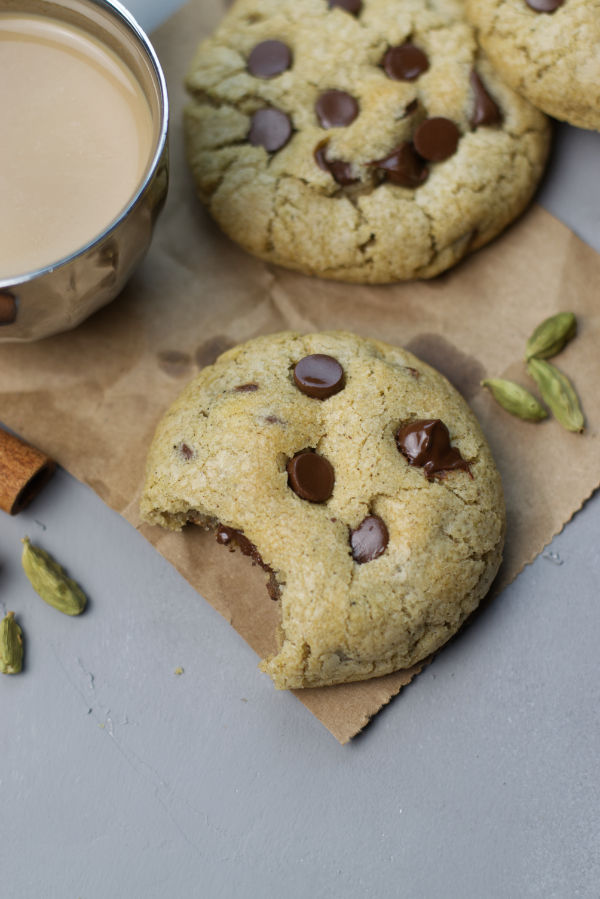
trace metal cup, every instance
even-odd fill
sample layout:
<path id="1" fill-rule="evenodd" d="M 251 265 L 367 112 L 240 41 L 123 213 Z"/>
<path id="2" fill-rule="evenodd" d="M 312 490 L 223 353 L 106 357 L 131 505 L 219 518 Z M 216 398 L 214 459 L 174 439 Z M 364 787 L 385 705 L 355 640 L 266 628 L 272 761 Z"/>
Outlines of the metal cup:
<path id="1" fill-rule="evenodd" d="M 147 37 L 130 14 L 115 0 L 0 0 L 0 12 L 27 12 L 50 16 L 78 26 L 105 43 L 126 63 L 139 82 L 149 104 L 155 128 L 153 154 L 145 176 L 132 199 L 116 220 L 98 237 L 66 258 L 59 260 L 53 265 L 16 278 L 0 279 L 0 342 L 29 342 L 72 328 L 117 296 L 148 251 L 156 219 L 166 200 L 169 174 L 168 141 L 168 98 L 165 80 L 157 57 Z"/>

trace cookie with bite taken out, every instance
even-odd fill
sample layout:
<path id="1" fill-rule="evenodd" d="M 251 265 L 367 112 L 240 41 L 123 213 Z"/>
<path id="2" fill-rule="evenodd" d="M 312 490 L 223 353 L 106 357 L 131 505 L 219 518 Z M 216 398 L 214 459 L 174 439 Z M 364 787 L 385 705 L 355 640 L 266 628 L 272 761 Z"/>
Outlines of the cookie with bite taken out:
<path id="1" fill-rule="evenodd" d="M 189 521 L 215 531 L 217 542 L 237 548 L 265 569 L 269 593 L 280 605 L 279 652 L 260 664 L 280 689 L 318 686 L 363 680 L 413 666 L 445 643 L 456 632 L 486 594 L 500 564 L 504 538 L 505 516 L 501 480 L 477 421 L 464 400 L 442 375 L 403 349 L 341 331 L 305 335 L 289 332 L 261 337 L 228 351 L 194 379 L 159 424 L 149 455 L 140 512 L 147 522 L 179 531 Z"/>

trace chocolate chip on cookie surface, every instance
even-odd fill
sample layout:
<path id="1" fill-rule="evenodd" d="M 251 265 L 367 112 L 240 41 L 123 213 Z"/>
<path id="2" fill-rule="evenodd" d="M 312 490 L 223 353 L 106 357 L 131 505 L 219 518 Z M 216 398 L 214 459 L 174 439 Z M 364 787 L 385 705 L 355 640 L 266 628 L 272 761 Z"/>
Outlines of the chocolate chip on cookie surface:
<path id="1" fill-rule="evenodd" d="M 313 354 L 303 357 L 294 367 L 294 379 L 297 387 L 306 395 L 321 399 L 325 399 L 337 393 L 343 388 L 344 378 L 343 368 L 335 358 L 324 354 Z"/>
<path id="2" fill-rule="evenodd" d="M 479 39 L 490 60 L 506 82 L 539 109 L 548 114 L 582 128 L 600 130 L 600 0 L 467 0 L 466 9 L 468 17 L 477 28 Z"/>
<path id="3" fill-rule="evenodd" d="M 342 331 L 302 335 L 290 332 L 262 337 L 228 351 L 194 379 L 160 424 L 149 454 L 141 510 L 143 519 L 178 531 L 188 520 L 216 530 L 219 543 L 238 548 L 269 573 L 269 594 L 281 604 L 280 652 L 260 663 L 279 689 L 306 687 L 362 680 L 411 666 L 441 646 L 454 634 L 486 593 L 500 563 L 504 531 L 504 506 L 500 478 L 480 428 L 464 400 L 441 375 L 404 350 Z M 325 397 L 304 392 L 305 385 L 325 390 Z M 239 390 L 240 385 L 257 385 L 255 390 Z"/>
<path id="4" fill-rule="evenodd" d="M 214 35 L 200 46 L 186 81 L 192 99 L 185 112 L 187 153 L 199 195 L 223 230 L 250 252 L 267 261 L 326 278 L 369 283 L 433 277 L 493 238 L 526 207 L 542 174 L 550 138 L 547 119 L 502 82 L 476 44 L 474 28 L 467 23 L 459 0 L 369 0 L 343 4 L 314 0 L 237 0 Z"/>

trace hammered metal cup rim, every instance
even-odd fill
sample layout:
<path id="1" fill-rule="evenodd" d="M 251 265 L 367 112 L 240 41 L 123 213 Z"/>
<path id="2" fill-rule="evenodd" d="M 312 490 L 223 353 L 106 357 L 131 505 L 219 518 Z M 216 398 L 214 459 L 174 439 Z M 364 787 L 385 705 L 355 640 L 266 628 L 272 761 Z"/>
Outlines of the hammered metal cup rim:
<path id="1" fill-rule="evenodd" d="M 144 177 L 130 200 L 114 221 L 95 238 L 69 255 L 48 266 L 10 278 L 0 279 L 0 292 L 8 291 L 12 288 L 18 287 L 42 277 L 70 264 L 75 260 L 85 255 L 101 244 L 116 231 L 140 201 L 152 181 L 164 153 L 168 138 L 169 118 L 169 102 L 166 81 L 156 53 L 147 35 L 130 12 L 117 0 L 85 0 L 86 3 L 96 6 L 122 22 L 133 34 L 142 47 L 150 62 L 159 88 L 159 100 L 160 124 L 156 141 L 156 148 Z"/>

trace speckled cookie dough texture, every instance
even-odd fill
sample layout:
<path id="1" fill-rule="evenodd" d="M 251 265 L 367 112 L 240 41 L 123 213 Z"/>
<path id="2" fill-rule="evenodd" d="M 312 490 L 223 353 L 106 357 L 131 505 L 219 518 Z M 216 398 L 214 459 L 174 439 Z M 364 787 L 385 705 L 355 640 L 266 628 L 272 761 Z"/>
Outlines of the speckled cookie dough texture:
<path id="1" fill-rule="evenodd" d="M 582 128 L 600 130 L 600 0 L 483 0 L 468 0 L 466 7 L 469 17 L 478 30 L 479 39 L 494 66 L 507 82 L 538 108 L 548 114 Z"/>
<path id="2" fill-rule="evenodd" d="M 263 260 L 325 278 L 370 284 L 434 277 L 495 237 L 526 208 L 543 171 L 549 144 L 548 120 L 513 91 L 497 75 L 476 44 L 474 29 L 465 20 L 461 0 L 365 0 L 355 14 L 320 0 L 237 0 L 216 33 L 199 47 L 186 82 L 193 99 L 185 111 L 187 153 L 199 195 L 223 230 L 243 247 Z M 290 50 L 274 52 L 260 45 L 276 41 Z M 482 91 L 490 99 L 482 114 Z M 276 75 L 260 75 L 285 64 Z"/>
<path id="3" fill-rule="evenodd" d="M 219 530 L 219 542 L 228 543 L 241 533 L 237 545 L 270 570 L 280 608 L 279 652 L 260 664 L 280 689 L 318 686 L 366 679 L 411 666 L 436 650 L 453 635 L 486 594 L 500 563 L 504 536 L 504 503 L 500 477 L 478 423 L 464 400 L 441 375 L 406 351 L 342 331 L 302 336 L 289 332 L 259 338 L 226 352 L 190 384 L 159 425 L 149 455 L 140 512 L 146 521 L 176 530 L 189 521 Z M 302 497 L 290 472 L 292 461 L 308 451 L 332 468 L 335 482 L 315 502 Z M 398 449 L 403 440 L 407 448 L 418 420 L 440 439 L 437 461 L 457 468 L 428 475 L 413 436 L 412 453 Z M 343 369 L 343 384 L 329 366 L 325 399 L 303 392 L 316 367 L 311 362 L 295 380 L 294 367 L 307 356 L 329 356 Z M 223 566 L 229 563 L 223 548 Z"/>

